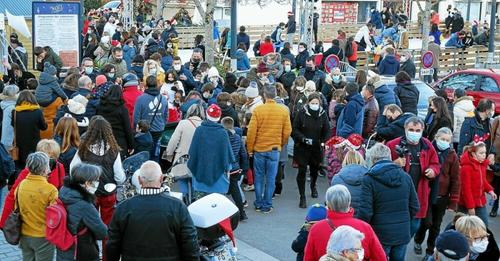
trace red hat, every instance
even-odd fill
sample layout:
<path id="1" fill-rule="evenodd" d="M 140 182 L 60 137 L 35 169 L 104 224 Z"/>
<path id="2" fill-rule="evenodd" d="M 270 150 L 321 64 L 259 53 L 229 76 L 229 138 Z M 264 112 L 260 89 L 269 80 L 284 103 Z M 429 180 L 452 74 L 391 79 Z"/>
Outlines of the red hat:
<path id="1" fill-rule="evenodd" d="M 207 118 L 208 120 L 216 122 L 219 121 L 219 120 L 221 116 L 221 110 L 219 106 L 215 104 L 213 104 L 209 106 L 206 112 L 207 114 Z"/>
<path id="2" fill-rule="evenodd" d="M 257 73 L 262 73 L 269 72 L 269 71 L 265 63 L 261 62 L 260 62 L 257 67 Z"/>
<path id="3" fill-rule="evenodd" d="M 105 83 L 106 81 L 107 83 L 107 79 L 106 76 L 102 75 L 98 75 L 96 78 L 96 86 L 99 86 Z"/>
<path id="4" fill-rule="evenodd" d="M 364 141 L 363 137 L 361 135 L 357 134 L 352 134 L 348 137 L 347 142 L 348 142 L 347 145 L 356 150 L 360 148 Z"/>
<path id="5" fill-rule="evenodd" d="M 330 147 L 338 148 L 344 146 L 346 141 L 343 137 L 339 136 L 335 136 L 331 138 L 326 142 L 326 144 L 329 148 Z"/>
<path id="6" fill-rule="evenodd" d="M 117 40 L 112 40 L 111 43 L 112 46 L 115 47 L 120 45 L 120 42 Z"/>

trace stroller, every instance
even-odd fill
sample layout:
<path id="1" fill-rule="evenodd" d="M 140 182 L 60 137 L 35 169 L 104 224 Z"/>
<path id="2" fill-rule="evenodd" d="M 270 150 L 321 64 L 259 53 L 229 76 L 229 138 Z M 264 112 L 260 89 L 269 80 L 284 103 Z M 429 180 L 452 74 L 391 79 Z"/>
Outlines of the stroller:
<path id="1" fill-rule="evenodd" d="M 149 160 L 149 152 L 145 151 L 138 153 L 127 158 L 123 161 L 122 165 L 125 172 L 126 178 L 125 182 L 121 185 L 117 185 L 117 201 L 120 202 L 132 197 L 136 194 L 136 189 L 132 181 L 132 177 L 134 173 L 138 170 L 143 163 Z"/>
<path id="2" fill-rule="evenodd" d="M 188 206 L 188 210 L 195 226 L 197 230 L 201 256 L 200 260 L 209 261 L 236 261 L 236 251 L 233 230 L 237 228 L 239 220 L 239 214 L 238 209 L 228 198 L 220 194 L 214 193 L 206 196 L 194 202 Z"/>

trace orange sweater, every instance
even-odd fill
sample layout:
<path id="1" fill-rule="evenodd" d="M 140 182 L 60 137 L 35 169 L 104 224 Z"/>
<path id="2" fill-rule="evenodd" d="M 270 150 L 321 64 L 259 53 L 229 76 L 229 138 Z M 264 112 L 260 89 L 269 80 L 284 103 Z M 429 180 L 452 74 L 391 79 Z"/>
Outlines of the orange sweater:
<path id="1" fill-rule="evenodd" d="M 271 151 L 274 147 L 281 151 L 282 146 L 286 144 L 291 133 L 291 124 L 288 110 L 284 105 L 278 104 L 273 100 L 266 100 L 266 103 L 255 108 L 248 127 L 247 138 L 247 147 L 248 153 L 261 152 Z"/>

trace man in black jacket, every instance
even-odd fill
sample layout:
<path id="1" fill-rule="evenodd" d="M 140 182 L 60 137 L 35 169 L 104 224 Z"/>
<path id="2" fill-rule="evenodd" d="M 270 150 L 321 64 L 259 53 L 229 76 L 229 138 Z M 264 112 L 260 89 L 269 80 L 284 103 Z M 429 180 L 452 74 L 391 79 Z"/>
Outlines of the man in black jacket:
<path id="1" fill-rule="evenodd" d="M 321 67 L 324 68 L 324 63 L 326 58 L 331 55 L 333 54 L 339 57 L 339 61 L 343 61 L 344 59 L 344 55 L 343 51 L 340 47 L 340 42 L 338 39 L 334 39 L 333 41 L 332 39 L 332 45 L 328 50 L 323 53 L 323 59 L 322 57 Z"/>
<path id="2" fill-rule="evenodd" d="M 199 249 L 196 229 L 185 205 L 179 200 L 169 196 L 168 187 L 162 187 L 162 171 L 157 162 L 147 161 L 140 167 L 139 178 L 141 189 L 138 195 L 125 201 L 118 205 L 109 227 L 109 239 L 106 246 L 106 257 L 108 261 L 129 260 L 185 260 L 199 261 Z"/>
<path id="3" fill-rule="evenodd" d="M 403 113 L 400 107 L 395 104 L 390 104 L 385 107 L 382 115 L 384 116 L 382 122 L 378 124 L 376 130 L 378 138 L 382 140 L 389 141 L 394 139 L 405 135 L 404 125 L 407 119 L 415 115 L 412 113 Z"/>

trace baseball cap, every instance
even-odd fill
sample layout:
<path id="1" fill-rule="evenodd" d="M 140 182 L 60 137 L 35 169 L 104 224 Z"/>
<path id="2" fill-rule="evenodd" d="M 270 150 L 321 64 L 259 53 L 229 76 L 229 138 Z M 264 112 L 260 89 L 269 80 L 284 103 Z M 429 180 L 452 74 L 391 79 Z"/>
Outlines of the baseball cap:
<path id="1" fill-rule="evenodd" d="M 454 230 L 447 230 L 439 235 L 436 241 L 436 248 L 438 252 L 449 258 L 453 259 L 458 260 L 467 256 L 469 252 L 469 245 L 467 240 L 464 235 Z"/>

